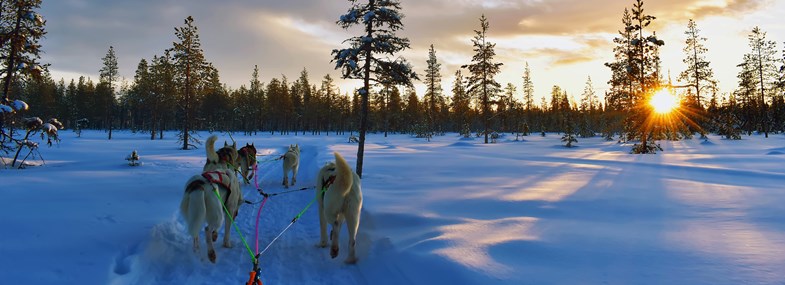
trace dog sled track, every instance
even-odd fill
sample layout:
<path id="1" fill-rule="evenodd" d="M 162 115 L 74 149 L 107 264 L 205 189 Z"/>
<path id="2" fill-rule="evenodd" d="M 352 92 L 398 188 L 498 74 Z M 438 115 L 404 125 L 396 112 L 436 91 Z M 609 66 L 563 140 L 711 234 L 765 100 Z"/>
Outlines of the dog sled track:
<path id="1" fill-rule="evenodd" d="M 109 267 L 109 284 L 244 284 L 248 279 L 253 266 L 250 255 L 237 232 L 232 228 L 231 238 L 232 248 L 222 247 L 223 227 L 219 230 L 219 237 L 215 247 L 218 258 L 215 264 L 207 260 L 204 232 L 200 232 L 199 250 L 194 253 L 192 240 L 185 229 L 184 221 L 177 210 L 177 201 L 173 201 L 173 218 L 153 227 L 148 237 L 129 246 L 117 254 Z M 329 248 L 320 248 L 315 245 L 319 240 L 319 228 L 318 207 L 314 202 L 292 226 L 279 237 L 259 259 L 263 284 L 370 284 L 363 274 L 363 263 L 368 255 L 368 250 L 372 245 L 368 237 L 358 235 L 358 255 L 361 261 L 356 265 L 348 265 L 343 262 L 347 254 L 348 235 L 344 226 L 341 236 L 339 257 L 330 259 Z M 325 145 L 314 143 L 300 144 L 301 150 L 297 183 L 287 189 L 282 186 L 282 160 L 259 164 L 257 172 L 259 186 L 266 193 L 270 194 L 305 188 L 309 189 L 269 197 L 261 211 L 258 227 L 258 250 L 262 251 L 315 197 L 314 185 L 318 170 L 332 155 Z M 260 204 L 243 204 L 235 221 L 238 228 L 253 253 L 257 250 L 255 238 L 256 217 Z M 257 193 L 255 186 L 251 185 L 241 185 L 245 200 L 260 201 L 264 198 Z M 273 150 L 282 154 L 288 148 L 281 146 Z"/>

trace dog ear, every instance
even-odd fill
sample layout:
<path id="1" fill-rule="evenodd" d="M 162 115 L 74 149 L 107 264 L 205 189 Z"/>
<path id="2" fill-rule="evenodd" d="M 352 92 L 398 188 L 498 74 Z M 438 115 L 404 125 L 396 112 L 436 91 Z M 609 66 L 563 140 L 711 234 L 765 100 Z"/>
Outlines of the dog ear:
<path id="1" fill-rule="evenodd" d="M 224 147 L 228 146 L 227 142 L 225 140 L 224 145 Z"/>

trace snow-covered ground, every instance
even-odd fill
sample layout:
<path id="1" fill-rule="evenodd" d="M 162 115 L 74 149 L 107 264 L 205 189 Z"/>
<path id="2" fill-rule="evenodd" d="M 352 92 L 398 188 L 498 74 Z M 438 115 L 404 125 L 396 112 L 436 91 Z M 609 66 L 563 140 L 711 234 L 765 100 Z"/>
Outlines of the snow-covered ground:
<path id="1" fill-rule="evenodd" d="M 578 148 L 563 148 L 558 135 L 528 136 L 524 142 L 512 141 L 509 135 L 496 144 L 483 145 L 480 139 L 462 139 L 452 133 L 429 142 L 404 135 L 368 135 L 363 182 L 364 205 L 358 243 L 359 264 L 345 265 L 347 234 L 341 234 L 341 255 L 331 260 L 328 249 L 314 247 L 319 238 L 317 207 L 310 208 L 260 259 L 264 284 L 785 284 L 785 135 L 753 136 L 737 142 L 720 139 L 661 142 L 665 151 L 655 155 L 630 155 L 630 146 L 604 141 L 600 138 L 579 139 Z M 245 284 L 252 264 L 238 233 L 232 232 L 233 249 L 217 246 L 218 264 L 207 262 L 204 243 L 199 254 L 193 252 L 178 209 L 185 181 L 202 169 L 205 149 L 179 151 L 172 132 L 162 141 L 150 141 L 148 135 L 117 131 L 110 142 L 102 131 L 85 131 L 80 138 L 65 130 L 59 146 L 40 148 L 46 165 L 22 170 L 1 169 L 0 244 L 0 284 Z M 297 188 L 313 186 L 316 172 L 338 150 L 354 166 L 357 145 L 347 143 L 347 136 L 275 135 L 264 133 L 251 137 L 233 134 L 239 145 L 254 142 L 260 153 L 259 186 L 269 193 L 283 192 L 281 162 L 272 160 L 290 144 L 299 143 L 303 150 Z M 313 189 L 270 197 L 260 217 L 259 246 L 264 248 L 314 197 Z M 236 222 L 253 250 L 257 205 L 242 205 Z M 134 149 L 138 150 L 143 165 L 131 168 L 124 159 Z M 251 184 L 242 187 L 248 200 L 262 200 Z M 221 133 L 219 144 L 230 137 Z"/>

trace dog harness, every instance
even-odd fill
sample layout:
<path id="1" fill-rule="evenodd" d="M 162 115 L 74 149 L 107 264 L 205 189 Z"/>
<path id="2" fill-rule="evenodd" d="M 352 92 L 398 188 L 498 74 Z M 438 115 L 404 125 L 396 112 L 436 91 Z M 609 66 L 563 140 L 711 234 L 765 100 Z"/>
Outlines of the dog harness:
<path id="1" fill-rule="evenodd" d="M 202 172 L 202 177 L 208 181 L 213 184 L 217 184 L 227 189 L 228 195 L 224 199 L 226 204 L 230 195 L 231 197 L 231 188 L 229 184 L 230 182 L 227 175 L 225 173 L 218 171 L 208 171 L 203 173 Z"/>
<path id="2" fill-rule="evenodd" d="M 326 192 L 329 187 L 330 186 L 334 183 L 335 179 L 335 175 L 331 175 L 327 180 L 323 180 L 323 185 L 321 191 L 321 195 L 323 199 L 324 197 Z"/>
<path id="3" fill-rule="evenodd" d="M 257 163 L 256 159 L 255 150 L 253 150 L 248 146 L 246 146 L 241 148 L 238 152 L 238 154 L 244 156 L 249 162 L 248 166 L 252 166 Z M 250 152 L 254 152 L 253 154 Z"/>

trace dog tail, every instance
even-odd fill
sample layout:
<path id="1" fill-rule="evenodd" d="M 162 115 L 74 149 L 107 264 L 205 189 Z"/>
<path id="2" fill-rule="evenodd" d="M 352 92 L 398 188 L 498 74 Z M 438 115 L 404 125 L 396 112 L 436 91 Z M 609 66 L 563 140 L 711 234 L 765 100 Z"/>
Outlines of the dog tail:
<path id="1" fill-rule="evenodd" d="M 335 179 L 333 183 L 332 191 L 340 191 L 336 192 L 342 196 L 346 196 L 349 192 L 352 186 L 353 182 L 353 171 L 349 165 L 346 161 L 338 152 L 334 152 L 335 159 L 336 165 Z"/>
<path id="2" fill-rule="evenodd" d="M 185 220 L 188 232 L 193 237 L 197 237 L 202 226 L 205 222 L 206 216 L 205 191 L 199 188 L 205 185 L 203 181 L 199 180 L 199 176 L 193 176 L 186 185 L 186 189 L 180 206 L 181 214 Z"/>
<path id="3" fill-rule="evenodd" d="M 205 146 L 206 152 L 207 162 L 217 163 L 219 162 L 219 158 L 215 150 L 215 146 L 214 146 L 217 139 L 217 135 L 212 135 L 207 139 L 206 144 L 206 148 Z"/>

